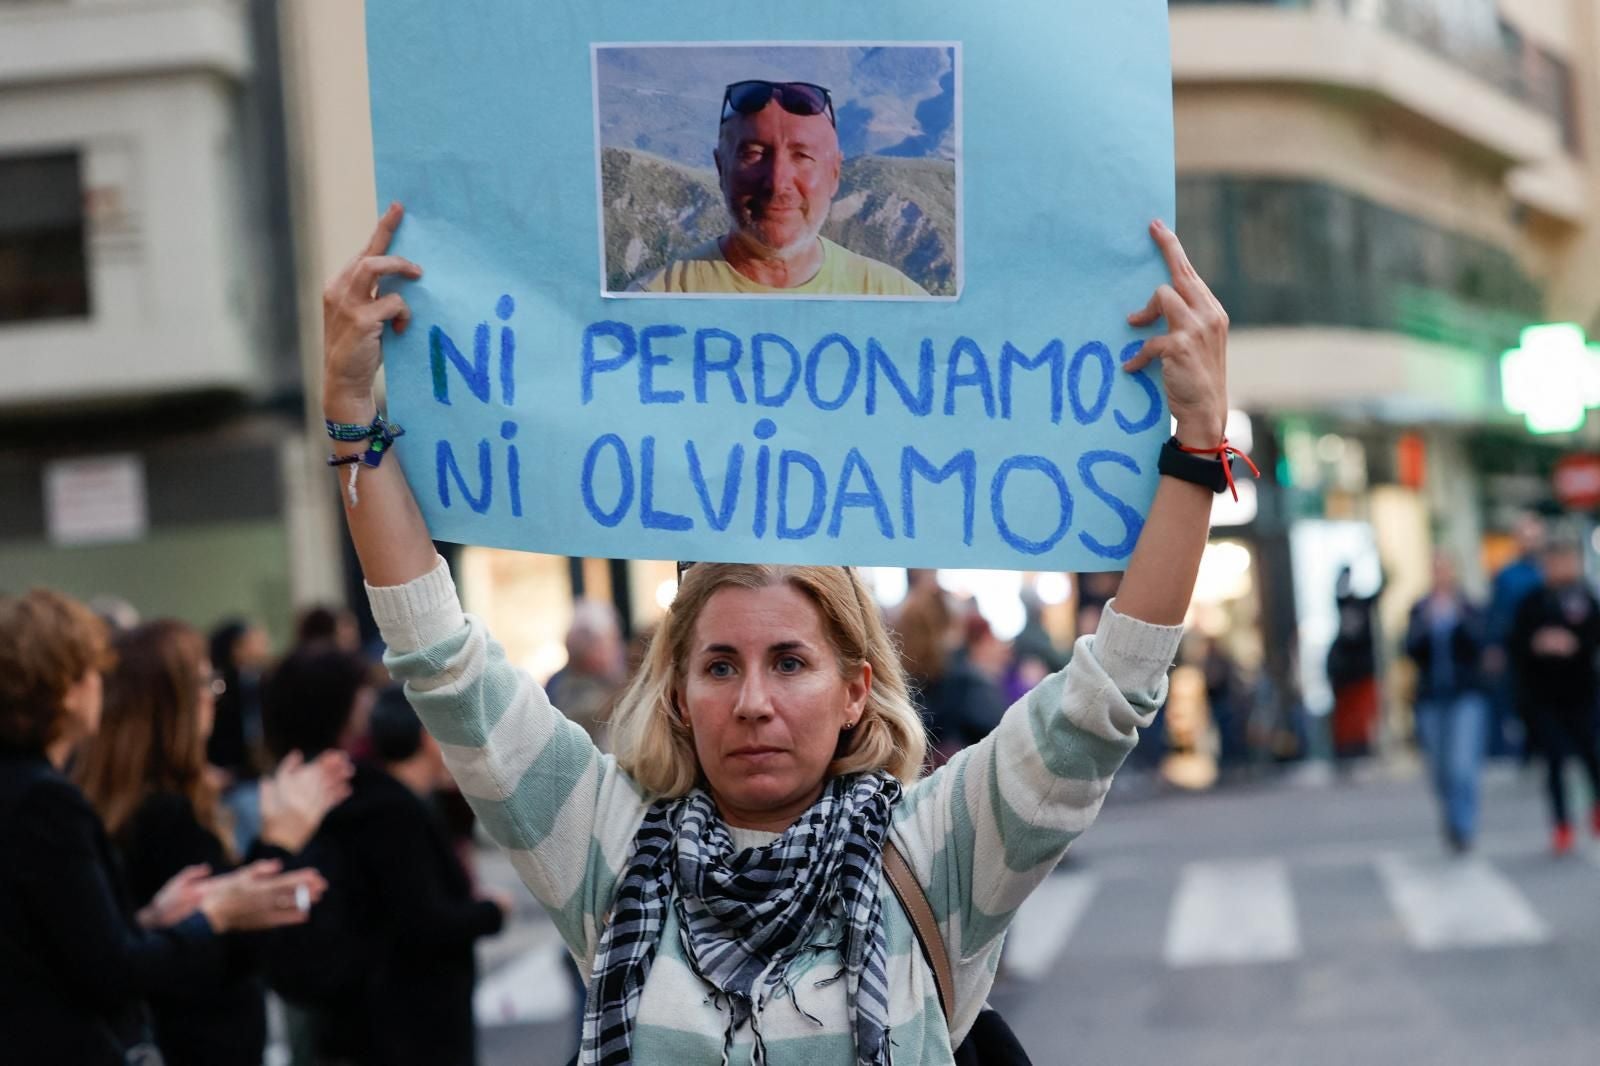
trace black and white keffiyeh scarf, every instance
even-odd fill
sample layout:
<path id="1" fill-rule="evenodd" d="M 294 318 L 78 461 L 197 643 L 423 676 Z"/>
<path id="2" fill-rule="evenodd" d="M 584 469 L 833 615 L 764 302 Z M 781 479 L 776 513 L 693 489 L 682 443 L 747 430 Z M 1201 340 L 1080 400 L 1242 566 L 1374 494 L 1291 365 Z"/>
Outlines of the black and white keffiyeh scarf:
<path id="1" fill-rule="evenodd" d="M 824 984 L 843 977 L 858 1066 L 889 1065 L 887 955 L 879 894 L 883 848 L 901 785 L 887 774 L 871 773 L 832 778 L 815 804 L 778 839 L 758 848 L 737 850 L 710 796 L 699 788 L 684 798 L 652 804 L 635 838 L 635 851 L 619 886 L 611 917 L 599 943 L 584 1025 L 580 1061 L 587 1066 L 627 1065 L 639 1001 L 656 953 L 670 902 L 676 909 L 683 947 L 692 969 L 709 987 L 713 1002 L 730 1013 L 721 1060 L 727 1066 L 735 1034 L 747 1021 L 753 1028 L 755 1066 L 767 1062 L 759 1018 L 764 1007 L 780 994 L 795 996 L 791 969 L 821 947 L 838 947 L 844 968 Z"/>

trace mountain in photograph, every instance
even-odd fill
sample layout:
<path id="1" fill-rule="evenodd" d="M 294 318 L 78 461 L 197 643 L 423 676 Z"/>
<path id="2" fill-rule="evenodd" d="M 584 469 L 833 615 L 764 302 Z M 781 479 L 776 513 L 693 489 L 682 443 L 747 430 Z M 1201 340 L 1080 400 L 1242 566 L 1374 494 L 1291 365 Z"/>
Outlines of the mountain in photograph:
<path id="1" fill-rule="evenodd" d="M 596 53 L 601 143 L 604 148 L 641 150 L 693 168 L 712 166 L 724 86 L 737 80 L 753 79 L 809 81 L 828 87 L 834 99 L 841 146 L 847 158 L 867 155 L 953 160 L 955 152 L 955 54 L 950 48 L 921 46 L 843 47 L 611 47 Z"/>
<path id="2" fill-rule="evenodd" d="M 943 159 L 866 156 L 846 160 L 839 190 L 823 234 L 844 247 L 895 266 L 935 295 L 952 296 L 956 291 L 956 199 L 954 163 Z M 605 221 L 607 287 L 617 292 L 686 251 L 727 232 L 729 222 L 714 170 L 691 167 L 645 151 L 605 148 L 601 156 Z"/>

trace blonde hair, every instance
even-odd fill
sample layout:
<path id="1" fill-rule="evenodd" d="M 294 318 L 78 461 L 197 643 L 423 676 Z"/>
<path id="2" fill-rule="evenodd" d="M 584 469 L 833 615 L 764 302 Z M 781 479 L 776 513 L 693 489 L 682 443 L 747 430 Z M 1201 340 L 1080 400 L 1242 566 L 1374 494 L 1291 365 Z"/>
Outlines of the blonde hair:
<path id="1" fill-rule="evenodd" d="M 675 600 L 657 629 L 641 666 L 621 698 L 611 719 L 611 738 L 617 763 L 651 796 L 675 798 L 690 792 L 701 777 L 691 732 L 678 712 L 676 695 L 681 686 L 698 617 L 715 592 L 725 587 L 756 589 L 786 585 L 804 594 L 816 605 L 843 677 L 854 676 L 864 663 L 871 666 L 871 684 L 860 721 L 842 739 L 840 753 L 828 767 L 828 776 L 882 770 L 910 785 L 919 776 L 926 749 L 926 737 L 920 717 L 911 704 L 899 658 L 875 607 L 854 571 L 844 567 L 698 563 L 685 569 Z"/>

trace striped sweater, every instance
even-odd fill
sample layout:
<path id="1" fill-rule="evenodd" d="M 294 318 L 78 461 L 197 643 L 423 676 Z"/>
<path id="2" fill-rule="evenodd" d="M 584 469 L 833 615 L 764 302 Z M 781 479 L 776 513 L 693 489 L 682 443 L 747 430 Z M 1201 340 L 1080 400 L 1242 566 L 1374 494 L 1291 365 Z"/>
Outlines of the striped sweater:
<path id="1" fill-rule="evenodd" d="M 953 959 L 957 1006 L 949 1027 L 940 1009 L 934 977 L 886 880 L 884 887 L 893 1058 L 896 1065 L 953 1063 L 952 1046 L 968 1032 L 993 983 L 1006 928 L 1019 906 L 1094 819 L 1116 771 L 1165 697 L 1167 675 L 1182 629 L 1147 625 L 1106 609 L 1096 636 L 1081 639 L 1071 663 L 1012 707 L 993 733 L 908 789 L 893 818 L 892 836 L 923 885 Z M 449 768 L 492 838 L 505 849 L 527 887 L 546 908 L 585 974 L 591 970 L 598 936 L 649 800 L 610 756 L 599 752 L 583 729 L 563 718 L 531 676 L 514 668 L 479 619 L 464 614 L 444 560 L 430 573 L 402 586 L 367 589 L 388 648 L 386 663 L 443 749 Z M 675 918 L 670 916 L 638 1010 L 633 1048 L 639 1066 L 719 1063 L 726 1022 L 684 960 Z M 854 1061 L 842 981 L 818 986 L 839 969 L 838 955 L 823 953 L 795 983 L 797 1003 L 772 1002 L 760 1020 L 771 1066 L 807 1066 Z M 772 834 L 734 829 L 735 844 L 752 847 L 772 840 Z M 753 1043 L 747 1026 L 737 1037 L 732 1062 L 747 1062 Z"/>

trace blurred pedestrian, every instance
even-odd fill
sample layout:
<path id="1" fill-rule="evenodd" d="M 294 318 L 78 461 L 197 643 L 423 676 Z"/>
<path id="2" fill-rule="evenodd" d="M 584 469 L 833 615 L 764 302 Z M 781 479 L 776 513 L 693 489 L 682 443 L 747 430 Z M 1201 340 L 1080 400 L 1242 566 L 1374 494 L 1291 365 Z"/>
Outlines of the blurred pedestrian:
<path id="1" fill-rule="evenodd" d="M 580 600 L 575 604 L 573 619 L 566 638 L 568 663 L 547 681 L 547 691 L 572 721 L 582 726 L 602 750 L 609 750 L 606 725 L 611 708 L 626 677 L 627 664 L 626 651 L 616 610 L 612 605 L 600 601 Z"/>
<path id="2" fill-rule="evenodd" d="M 326 873 L 330 892 L 318 920 L 288 941 L 295 951 L 274 952 L 273 984 L 302 1011 L 295 1023 L 315 1062 L 357 1066 L 470 1066 L 475 1060 L 471 995 L 475 981 L 474 940 L 500 930 L 510 905 L 507 899 L 476 900 L 440 817 L 425 799 L 446 780 L 439 743 L 422 733 L 414 714 L 395 690 L 378 701 L 361 656 L 322 643 L 293 652 L 270 674 L 265 691 L 268 734 L 276 752 L 348 749 L 358 734 L 366 733 L 371 760 L 357 764 L 349 797 L 329 814 L 303 855 Z"/>
<path id="3" fill-rule="evenodd" d="M 1596 709 L 1600 696 L 1600 605 L 1585 582 L 1582 549 L 1572 540 L 1551 540 L 1541 555 L 1542 585 L 1523 600 L 1515 616 L 1508 642 L 1524 716 L 1535 744 L 1547 761 L 1547 786 L 1553 827 L 1552 846 L 1557 855 L 1569 852 L 1576 842 L 1564 786 L 1564 767 L 1569 757 L 1576 757 L 1588 775 L 1591 797 L 1600 797 L 1600 741 L 1597 737 Z M 1598 799 L 1591 812 L 1591 829 L 1600 836 L 1600 803 Z"/>
<path id="4" fill-rule="evenodd" d="M 88 608 L 104 622 L 110 634 L 114 634 L 137 626 L 141 620 L 140 612 L 133 604 L 123 597 L 110 594 L 103 594 L 93 597 L 87 604 Z"/>
<path id="5" fill-rule="evenodd" d="M 1376 735 L 1381 708 L 1377 652 L 1377 605 L 1387 583 L 1381 576 L 1378 590 L 1364 597 L 1353 592 L 1352 568 L 1347 564 L 1339 571 L 1335 592 L 1338 621 L 1338 629 L 1327 656 L 1326 666 L 1328 679 L 1334 694 L 1332 727 L 1335 758 L 1342 762 L 1369 754 Z"/>
<path id="6" fill-rule="evenodd" d="M 1011 661 L 1004 684 L 1007 705 L 1021 698 L 1051 674 L 1065 667 L 1070 656 L 1058 646 L 1046 627 L 1043 620 L 1044 603 L 1032 587 L 1024 587 L 1020 595 L 1024 613 L 1024 626 L 1011 643 Z"/>
<path id="7" fill-rule="evenodd" d="M 330 643 L 341 650 L 352 652 L 361 650 L 362 640 L 359 622 L 354 613 L 348 607 L 335 605 L 314 605 L 302 611 L 297 622 L 294 644 L 296 648 L 319 643 Z"/>
<path id="8" fill-rule="evenodd" d="M 258 780 L 266 759 L 260 709 L 260 680 L 270 658 L 270 641 L 263 627 L 243 618 L 227 620 L 214 628 L 209 638 L 210 659 L 214 673 L 215 717 L 206 748 L 207 759 L 221 777 L 223 802 L 234 819 L 234 838 L 241 849 L 248 850 L 259 831 L 260 813 Z"/>
<path id="9" fill-rule="evenodd" d="M 275 863 L 255 864 L 231 874 L 212 877 L 204 866 L 187 867 L 162 886 L 144 909 L 135 908 L 104 827 L 82 792 L 62 773 L 74 749 L 98 730 L 102 708 L 102 671 L 113 665 L 105 625 L 87 607 L 58 593 L 37 590 L 0 601 L 0 857 L 0 1042 L 6 1061 L 39 1066 L 110 1066 L 159 1061 L 144 1000 L 154 994 L 218 979 L 226 972 L 228 954 L 222 934 L 301 923 L 326 886 L 313 870 L 279 873 Z"/>
<path id="10" fill-rule="evenodd" d="M 1517 678 L 1508 645 L 1517 610 L 1525 598 L 1544 584 L 1539 560 L 1547 539 L 1547 524 L 1536 512 L 1526 512 L 1519 516 L 1513 529 L 1519 556 L 1494 575 L 1486 623 L 1485 669 L 1493 701 L 1493 718 L 1489 734 L 1489 752 L 1490 756 L 1513 755 L 1532 756 L 1532 742 L 1520 713 Z"/>
<path id="11" fill-rule="evenodd" d="M 1481 674 L 1484 634 L 1484 613 L 1462 593 L 1453 560 L 1442 550 L 1434 556 L 1432 588 L 1410 611 L 1404 649 L 1417 667 L 1415 718 L 1418 742 L 1428 759 L 1434 789 L 1442 809 L 1445 840 L 1456 854 L 1469 850 L 1476 836 L 1478 816 L 1478 784 L 1484 757 L 1489 708 Z"/>
<path id="12" fill-rule="evenodd" d="M 98 733 L 80 749 L 75 775 L 120 853 L 131 900 L 137 908 L 150 904 L 165 883 L 185 869 L 202 866 L 217 874 L 235 869 L 241 856 L 215 776 L 209 772 L 205 754 L 214 716 L 217 684 L 202 635 L 182 622 L 161 619 L 118 634 L 111 645 L 116 662 L 105 678 L 104 708 Z M 261 1063 L 266 1038 L 265 991 L 252 950 L 237 944 L 229 951 L 226 971 L 199 982 L 162 987 L 149 994 L 156 1039 L 168 1066 L 250 1066 Z M 248 858 L 286 860 L 307 844 L 324 814 L 348 792 L 349 763 L 337 759 L 306 767 L 295 759 L 267 784 L 262 838 Z"/>
<path id="13" fill-rule="evenodd" d="M 911 568 L 907 570 L 908 590 L 906 597 L 886 618 L 888 629 L 893 633 L 907 681 L 910 696 L 930 736 L 929 759 L 938 762 L 939 738 L 931 704 L 957 641 L 956 616 L 947 594 L 937 581 L 937 570 Z"/>
<path id="14" fill-rule="evenodd" d="M 941 675 L 927 691 L 927 720 L 936 763 L 942 763 L 961 750 L 984 739 L 998 724 L 1008 705 L 1002 682 L 1011 662 L 1010 644 L 996 636 L 990 625 L 973 605 L 968 605 L 962 626 L 963 642 L 949 657 Z"/>
<path id="15" fill-rule="evenodd" d="M 1209 716 L 1216 732 L 1218 762 L 1226 766 L 1233 766 L 1245 761 L 1249 748 L 1249 706 L 1246 686 L 1239 667 L 1222 639 L 1214 635 L 1205 637 L 1198 665 L 1203 679 Z"/>
<path id="16" fill-rule="evenodd" d="M 270 761 L 279 762 L 296 752 L 310 760 L 327 751 L 340 751 L 353 755 L 365 745 L 368 722 L 377 692 L 370 664 L 359 654 L 325 642 L 316 642 L 295 648 L 268 673 L 263 684 L 263 730 Z"/>
<path id="17" fill-rule="evenodd" d="M 899 645 L 902 663 L 915 691 L 942 674 L 947 657 L 957 643 L 956 616 L 948 595 L 938 582 L 936 570 L 912 568 L 907 570 L 908 594 L 897 607 L 887 614 L 886 620 Z"/>

